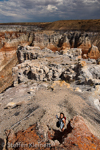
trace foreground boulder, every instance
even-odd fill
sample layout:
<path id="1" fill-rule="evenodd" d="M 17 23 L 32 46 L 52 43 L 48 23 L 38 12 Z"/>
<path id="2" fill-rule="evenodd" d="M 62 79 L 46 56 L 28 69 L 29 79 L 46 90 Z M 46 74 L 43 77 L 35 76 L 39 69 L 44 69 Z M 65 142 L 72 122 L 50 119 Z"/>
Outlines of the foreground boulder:
<path id="1" fill-rule="evenodd" d="M 49 129 L 47 138 L 45 138 L 44 132 L 41 127 L 38 126 L 40 125 L 34 125 L 30 127 L 26 130 L 24 131 L 20 131 L 15 134 L 14 133 L 13 131 L 7 131 L 7 140 L 8 138 L 7 149 L 10 150 L 16 150 L 14 149 L 21 150 L 25 149 L 28 150 L 30 149 L 35 150 L 42 149 L 51 150 L 55 149 L 74 150 L 80 150 L 78 149 L 85 150 L 100 150 L 100 140 L 93 135 L 89 130 L 85 123 L 84 119 L 80 116 L 76 116 L 72 119 L 71 119 L 67 126 L 67 127 L 64 132 L 60 132 L 59 130 L 55 130 Z"/>
<path id="2" fill-rule="evenodd" d="M 65 145 L 66 149 L 70 149 L 79 150 L 79 149 L 86 150 L 90 149 L 93 150 L 91 149 L 95 150 L 95 149 L 99 150 L 100 148 L 100 140 L 95 137 L 89 130 L 86 125 L 83 118 L 80 116 L 75 116 L 70 122 L 68 126 L 69 127 L 69 131 L 70 131 L 72 132 L 68 134 L 67 138 L 64 138 L 64 147 Z M 68 130 L 67 131 L 68 133 Z"/>

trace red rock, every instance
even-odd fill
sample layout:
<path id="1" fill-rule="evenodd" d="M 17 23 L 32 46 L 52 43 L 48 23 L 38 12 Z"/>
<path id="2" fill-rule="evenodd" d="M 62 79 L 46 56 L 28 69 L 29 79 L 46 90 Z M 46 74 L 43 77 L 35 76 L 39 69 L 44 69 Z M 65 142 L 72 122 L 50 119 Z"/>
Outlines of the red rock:
<path id="1" fill-rule="evenodd" d="M 92 46 L 90 41 L 88 40 L 86 41 L 85 41 L 77 48 L 81 48 L 82 50 L 82 55 L 87 54 L 88 54 L 89 49 L 90 51 L 91 46 Z"/>
<path id="2" fill-rule="evenodd" d="M 100 57 L 100 53 L 97 47 L 93 45 L 92 46 L 92 47 L 88 53 L 88 58 L 94 59 L 98 59 Z"/>
<path id="3" fill-rule="evenodd" d="M 30 44 L 27 38 L 28 34 L 27 36 L 26 33 L 22 32 L 24 33 L 16 32 L 0 32 L 0 93 L 4 91 L 7 88 L 13 84 L 12 70 L 12 66 L 13 68 L 17 63 L 18 61 L 16 53 L 17 48 L 19 44 L 24 45 L 24 44 L 28 45 Z"/>
<path id="4" fill-rule="evenodd" d="M 47 146 L 51 146 L 49 145 L 46 146 L 46 144 L 45 140 L 44 135 L 40 134 L 38 128 L 37 130 L 36 125 L 34 125 L 28 128 L 28 129 L 24 131 L 20 131 L 13 135 L 13 139 L 12 137 L 12 133 L 11 132 L 8 136 L 8 145 L 9 143 L 8 148 L 8 150 L 13 150 L 13 146 L 15 146 L 15 149 L 20 150 L 35 150 L 39 149 L 43 147 L 44 150 L 46 148 L 48 150 L 48 147 Z M 18 147 L 18 143 L 20 143 L 20 144 Z"/>
<path id="5" fill-rule="evenodd" d="M 47 48 L 55 52 L 56 51 L 58 51 L 58 48 L 52 44 L 48 44 Z"/>
<path id="6" fill-rule="evenodd" d="M 63 50 L 67 48 L 68 49 L 72 48 L 71 47 L 68 39 L 66 39 L 66 42 L 64 42 L 61 49 Z"/>
<path id="7" fill-rule="evenodd" d="M 43 149 L 50 150 L 56 149 L 63 150 L 61 149 L 68 150 L 100 150 L 100 140 L 91 133 L 85 123 L 84 119 L 80 116 L 76 116 L 68 123 L 67 128 L 64 132 L 61 132 L 57 130 L 54 130 L 48 131 L 48 141 L 49 139 L 56 145 L 52 147 L 46 147 L 46 142 L 43 133 L 41 134 L 37 128 L 36 124 L 30 127 L 26 130 L 24 131 L 20 131 L 15 134 L 12 133 L 14 132 L 8 132 L 11 134 L 8 134 L 8 141 L 10 146 L 15 144 L 16 147 L 17 145 L 17 143 L 21 143 L 21 145 L 15 149 L 20 150 L 25 150 L 23 149 L 30 150 L 35 150 L 40 149 L 38 148 L 45 150 Z M 8 150 L 12 150 L 12 149 L 8 147 Z M 37 148 L 33 146 L 36 146 L 36 144 L 38 145 Z M 59 144 L 55 144 L 58 143 L 60 142 L 60 146 Z M 29 147 L 29 145 L 32 146 L 34 147 Z M 41 145 L 39 143 L 40 141 Z M 34 145 L 31 144 L 34 143 Z M 24 148 L 22 147 L 23 145 L 24 147 Z M 54 142 L 56 141 L 56 143 Z M 50 146 L 49 144 L 48 146 Z M 44 147 L 41 147 L 42 146 Z"/>
<path id="8" fill-rule="evenodd" d="M 73 129 L 72 130 L 67 136 L 67 138 L 64 138 L 64 145 L 66 148 L 71 150 L 72 149 L 80 150 L 78 149 L 85 150 L 100 150 L 100 140 L 93 135 L 89 130 L 85 123 L 83 118 L 80 116 L 76 116 L 70 121 L 69 126 L 69 128 Z M 64 137 L 66 135 L 65 133 Z"/>

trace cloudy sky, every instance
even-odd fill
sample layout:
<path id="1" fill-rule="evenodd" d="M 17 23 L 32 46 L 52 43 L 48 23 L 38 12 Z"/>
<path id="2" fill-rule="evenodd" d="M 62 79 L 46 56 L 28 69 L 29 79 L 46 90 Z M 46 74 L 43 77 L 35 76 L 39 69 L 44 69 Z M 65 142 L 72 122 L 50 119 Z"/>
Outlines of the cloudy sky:
<path id="1" fill-rule="evenodd" d="M 0 0 L 0 23 L 3 22 L 49 22 L 59 20 L 64 20 L 83 19 L 100 19 L 100 0 Z"/>

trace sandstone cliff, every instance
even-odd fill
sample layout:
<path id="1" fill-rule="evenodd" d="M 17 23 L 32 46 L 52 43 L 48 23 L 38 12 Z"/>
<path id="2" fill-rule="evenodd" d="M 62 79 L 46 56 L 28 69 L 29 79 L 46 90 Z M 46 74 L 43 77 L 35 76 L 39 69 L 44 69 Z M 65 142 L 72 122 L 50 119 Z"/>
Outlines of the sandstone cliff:
<path id="1" fill-rule="evenodd" d="M 13 84 L 12 71 L 12 67 L 14 67 L 18 62 L 17 56 L 16 53 L 18 46 L 19 45 L 30 45 L 33 41 L 34 36 L 32 32 L 31 34 L 29 33 L 23 32 L 19 33 L 21 32 L 16 32 L 16 30 L 14 31 L 10 31 L 11 32 L 5 31 L 1 31 L 0 34 L 0 92 L 4 91 L 7 88 Z M 7 29 L 9 30 L 9 28 Z"/>

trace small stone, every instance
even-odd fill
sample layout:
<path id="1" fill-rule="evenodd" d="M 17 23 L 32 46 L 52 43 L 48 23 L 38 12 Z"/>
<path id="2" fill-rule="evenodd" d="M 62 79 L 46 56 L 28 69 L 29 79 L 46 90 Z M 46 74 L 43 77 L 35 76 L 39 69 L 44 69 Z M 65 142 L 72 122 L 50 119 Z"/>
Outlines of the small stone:
<path id="1" fill-rule="evenodd" d="M 15 107 L 16 105 L 16 103 L 14 102 L 10 102 L 6 105 L 5 109 L 8 109 L 10 107 Z"/>
<path id="2" fill-rule="evenodd" d="M 94 105 L 98 108 L 96 109 L 100 110 L 100 103 L 99 99 L 94 99 Z"/>
<path id="3" fill-rule="evenodd" d="M 83 54 L 83 59 L 87 59 L 87 54 Z"/>
<path id="4" fill-rule="evenodd" d="M 78 86 L 75 90 L 75 91 L 80 92 L 82 92 L 81 88 L 80 90 Z"/>
<path id="5" fill-rule="evenodd" d="M 57 140 L 54 141 L 55 145 L 56 146 L 60 145 L 60 142 Z"/>
<path id="6" fill-rule="evenodd" d="M 49 141 L 51 145 L 51 147 L 55 146 L 55 142 L 54 141 L 49 139 Z"/>

